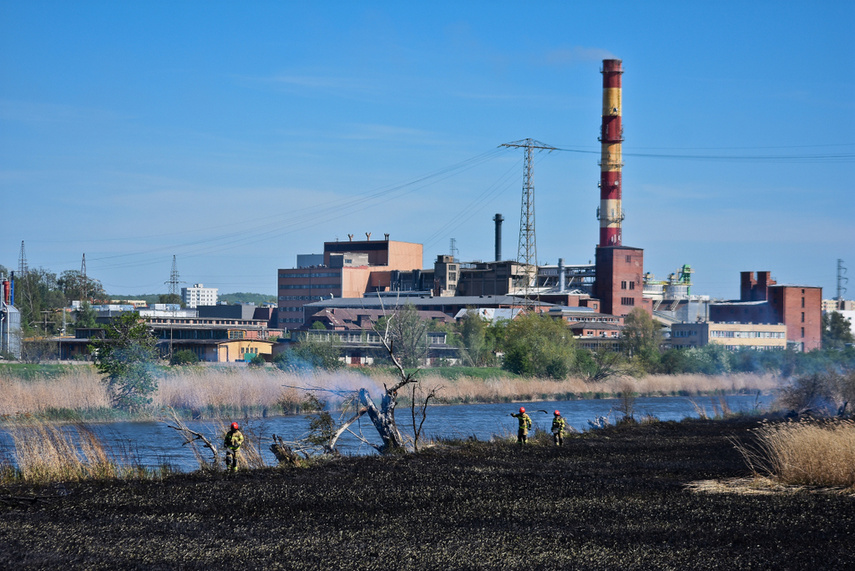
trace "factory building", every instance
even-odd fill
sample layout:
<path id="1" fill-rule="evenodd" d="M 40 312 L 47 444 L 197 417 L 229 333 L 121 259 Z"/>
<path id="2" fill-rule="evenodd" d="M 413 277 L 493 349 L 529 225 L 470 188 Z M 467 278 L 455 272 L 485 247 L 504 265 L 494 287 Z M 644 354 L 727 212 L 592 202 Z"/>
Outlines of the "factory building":
<path id="1" fill-rule="evenodd" d="M 787 343 L 798 350 L 807 351 L 821 348 L 822 288 L 813 286 L 777 284 L 768 271 L 756 272 L 741 272 L 740 300 L 710 303 L 709 316 L 711 322 L 728 323 L 782 324 L 786 326 L 786 335 Z"/>
<path id="2" fill-rule="evenodd" d="M 388 234 L 381 240 L 371 240 L 368 232 L 364 241 L 354 241 L 352 234 L 347 242 L 325 242 L 322 265 L 301 266 L 295 269 L 278 269 L 278 324 L 281 329 L 297 329 L 306 322 L 303 306 L 321 299 L 348 298 L 360 298 L 367 293 L 389 290 L 393 271 L 408 271 L 419 270 L 422 266 L 423 246 L 419 244 L 389 240 Z M 319 261 L 307 255 L 303 260 Z"/>

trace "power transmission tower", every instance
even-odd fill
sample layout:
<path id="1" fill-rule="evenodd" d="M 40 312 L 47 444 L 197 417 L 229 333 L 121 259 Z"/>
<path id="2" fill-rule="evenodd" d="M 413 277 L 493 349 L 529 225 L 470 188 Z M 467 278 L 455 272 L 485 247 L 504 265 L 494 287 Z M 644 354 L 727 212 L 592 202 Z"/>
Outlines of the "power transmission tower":
<path id="1" fill-rule="evenodd" d="M 843 296 L 848 289 L 843 284 L 849 282 L 848 278 L 843 275 L 848 271 L 843 265 L 843 259 L 837 259 L 837 294 L 836 299 L 838 303 L 838 309 L 843 309 Z"/>
<path id="2" fill-rule="evenodd" d="M 26 258 L 24 241 L 22 239 L 19 260 L 19 267 L 18 271 L 21 278 L 25 277 L 28 271 L 27 259 Z"/>
<path id="3" fill-rule="evenodd" d="M 450 253 L 452 257 L 453 261 L 456 260 L 458 251 L 456 247 L 456 239 L 451 237 L 450 242 Z"/>
<path id="4" fill-rule="evenodd" d="M 532 158 L 534 149 L 551 151 L 558 149 L 541 142 L 528 138 L 523 140 L 499 145 L 508 148 L 521 148 L 525 149 L 524 176 L 520 220 L 520 229 L 517 262 L 525 265 L 526 279 L 524 286 L 526 305 L 531 305 L 530 290 L 536 284 L 537 268 L 537 260 L 535 226 L 534 187 L 532 177 L 533 171 Z"/>
<path id="5" fill-rule="evenodd" d="M 171 302 L 175 302 L 178 297 L 178 285 L 180 284 L 177 266 L 176 256 L 174 254 L 170 275 L 170 279 L 165 283 L 169 285 L 169 297 Z M 175 317 L 175 311 L 173 308 L 173 316 L 170 323 L 169 361 L 172 362 L 173 352 L 173 332 Z"/>
<path id="6" fill-rule="evenodd" d="M 81 283 L 80 284 L 80 299 L 81 303 L 88 299 L 88 283 L 86 265 L 85 253 L 83 253 L 82 258 L 80 274 Z"/>
<path id="7" fill-rule="evenodd" d="M 179 275 L 178 271 L 177 266 L 176 256 L 174 254 L 172 264 L 172 268 L 170 274 L 170 279 L 164 283 L 170 286 L 169 290 L 170 298 L 171 300 L 175 300 L 178 295 L 178 286 L 181 282 L 179 280 Z"/>

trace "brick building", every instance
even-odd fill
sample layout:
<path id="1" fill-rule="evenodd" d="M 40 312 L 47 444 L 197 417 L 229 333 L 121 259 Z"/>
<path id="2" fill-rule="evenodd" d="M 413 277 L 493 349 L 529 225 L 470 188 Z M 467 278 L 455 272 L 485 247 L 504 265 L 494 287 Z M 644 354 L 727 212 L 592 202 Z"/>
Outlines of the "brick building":
<path id="1" fill-rule="evenodd" d="M 390 241 L 387 234 L 383 240 L 372 240 L 368 239 L 363 241 L 329 242 L 324 243 L 323 264 L 278 270 L 278 323 L 280 328 L 289 329 L 299 328 L 305 321 L 303 306 L 322 299 L 339 298 L 360 298 L 366 293 L 389 290 L 392 271 L 412 271 L 422 268 L 423 248 L 421 244 L 394 241 Z"/>
<path id="2" fill-rule="evenodd" d="M 782 324 L 786 325 L 786 337 L 789 344 L 803 351 L 808 351 L 821 348 L 822 287 L 799 285 L 779 284 L 771 278 L 771 272 L 750 272 L 741 272 L 740 300 L 714 303 L 709 304 L 709 321 L 723 323 L 735 323 Z"/>

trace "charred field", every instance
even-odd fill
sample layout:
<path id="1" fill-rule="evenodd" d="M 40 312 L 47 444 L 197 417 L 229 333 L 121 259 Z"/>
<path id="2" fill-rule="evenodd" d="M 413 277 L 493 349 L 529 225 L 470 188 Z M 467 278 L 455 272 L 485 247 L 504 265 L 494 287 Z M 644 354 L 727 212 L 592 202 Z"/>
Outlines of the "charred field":
<path id="1" fill-rule="evenodd" d="M 751 476 L 730 438 L 749 439 L 759 420 L 741 419 L 726 421 L 690 420 L 611 429 L 571 436 L 560 449 L 537 443 L 521 448 L 512 442 L 465 442 L 439 445 L 417 454 L 343 458 L 300 469 L 264 469 L 231 475 L 196 473 L 171 476 L 161 481 L 93 481 L 41 489 L 0 489 L 0 562 L 14 569 L 762 569 L 855 568 L 855 493 L 802 488 L 769 490 L 727 487 L 705 492 L 693 483 L 712 480 L 723 482 Z"/>

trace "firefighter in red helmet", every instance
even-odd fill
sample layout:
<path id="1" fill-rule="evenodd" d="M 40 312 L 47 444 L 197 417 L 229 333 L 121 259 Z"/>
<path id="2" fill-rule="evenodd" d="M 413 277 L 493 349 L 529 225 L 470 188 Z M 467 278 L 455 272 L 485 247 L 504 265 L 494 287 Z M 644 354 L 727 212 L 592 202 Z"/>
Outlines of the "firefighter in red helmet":
<path id="1" fill-rule="evenodd" d="M 225 457 L 227 471 L 232 472 L 236 472 L 238 467 L 238 456 L 239 450 L 244 440 L 244 436 L 240 430 L 238 422 L 233 422 L 225 436 L 223 446 L 225 450 L 226 458 Z"/>
<path id="2" fill-rule="evenodd" d="M 559 410 L 555 410 L 551 429 L 553 436 L 554 443 L 557 447 L 563 445 L 564 435 L 566 427 L 566 421 L 561 415 Z"/>
<path id="3" fill-rule="evenodd" d="M 519 408 L 519 413 L 511 413 L 510 416 L 517 418 L 519 423 L 518 434 L 518 443 L 521 445 L 526 444 L 528 432 L 532 425 L 532 421 L 529 415 L 526 414 L 524 406 Z"/>

